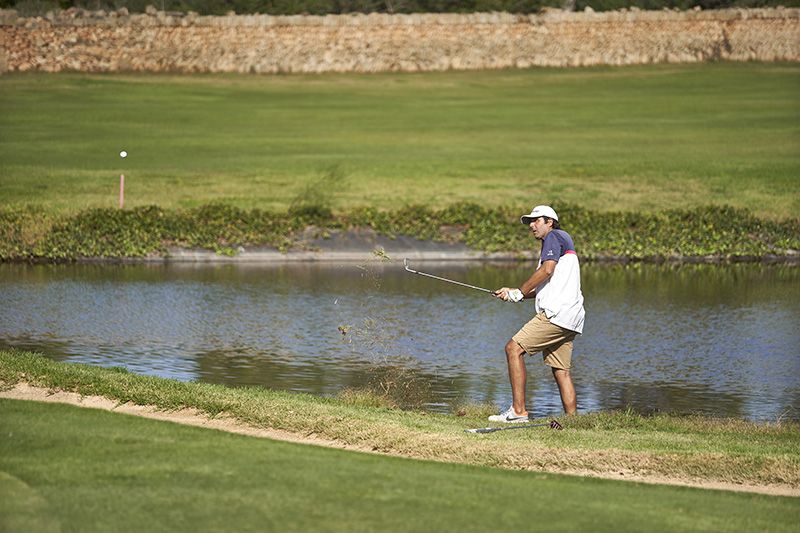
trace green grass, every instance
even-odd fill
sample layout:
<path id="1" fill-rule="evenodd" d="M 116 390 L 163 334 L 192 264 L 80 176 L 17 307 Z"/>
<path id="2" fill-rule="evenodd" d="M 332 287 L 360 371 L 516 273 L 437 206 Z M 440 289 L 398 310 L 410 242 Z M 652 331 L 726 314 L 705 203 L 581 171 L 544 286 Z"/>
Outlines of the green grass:
<path id="1" fill-rule="evenodd" d="M 798 499 L 531 473 L 388 457 L 272 441 L 69 406 L 0 399 L 0 526 L 5 531 L 500 531 L 543 529 L 550 531 L 794 531 L 800 512 Z"/>
<path id="2" fill-rule="evenodd" d="M 493 205 L 563 202 L 597 210 L 647 210 L 715 204 L 749 208 L 762 217 L 782 219 L 800 212 L 800 66 L 792 64 L 723 63 L 696 65 L 411 74 L 271 76 L 219 75 L 174 76 L 150 75 L 17 74 L 0 76 L 0 202 L 6 204 L 34 203 L 58 212 L 116 205 L 118 174 L 125 173 L 128 206 L 194 207 L 217 199 L 244 208 L 284 210 L 296 199 L 320 187 L 337 210 L 366 205 L 383 209 L 411 203 L 442 207 L 461 200 Z M 324 183 L 332 168 L 341 180 Z M 124 148 L 131 156 L 122 161 L 117 154 Z"/>
<path id="3" fill-rule="evenodd" d="M 114 400 L 171 409 L 190 407 L 215 416 L 223 413 L 252 426 L 279 429 L 408 457 L 514 469 L 566 471 L 591 471 L 607 475 L 655 475 L 680 480 L 697 480 L 800 487 L 800 429 L 794 423 L 758 424 L 743 421 L 669 416 L 644 417 L 633 413 L 598 413 L 562 419 L 565 431 L 538 429 L 500 432 L 488 436 L 465 433 L 465 428 L 486 426 L 485 413 L 478 409 L 466 410 L 465 416 L 449 416 L 379 407 L 352 394 L 338 400 L 255 388 L 228 388 L 217 385 L 180 382 L 132 374 L 121 370 L 54 362 L 35 354 L 17 351 L 0 351 L 0 382 L 9 385 L 22 380 L 41 387 L 107 397 Z"/>

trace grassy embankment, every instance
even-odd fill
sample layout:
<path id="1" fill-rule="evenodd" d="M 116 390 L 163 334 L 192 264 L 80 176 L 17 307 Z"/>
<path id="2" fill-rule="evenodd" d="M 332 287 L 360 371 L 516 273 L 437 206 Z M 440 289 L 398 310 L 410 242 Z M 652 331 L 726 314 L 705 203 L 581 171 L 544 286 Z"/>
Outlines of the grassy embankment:
<path id="1" fill-rule="evenodd" d="M 41 387 L 102 396 L 119 401 L 175 409 L 191 407 L 214 416 L 222 413 L 252 426 L 280 429 L 408 457 L 517 469 L 650 475 L 682 480 L 696 479 L 747 484 L 800 486 L 800 431 L 795 423 L 761 425 L 742 421 L 666 416 L 645 417 L 630 413 L 597 413 L 564 419 L 565 431 L 537 429 L 496 433 L 489 438 L 463 432 L 465 428 L 486 426 L 486 407 L 470 406 L 463 408 L 463 416 L 448 416 L 387 408 L 375 404 L 376 395 L 349 393 L 334 399 L 251 388 L 232 389 L 216 385 L 180 382 L 136 375 L 121 370 L 54 362 L 32 353 L 0 350 L 0 380 L 7 385 L 23 380 Z"/>
<path id="2" fill-rule="evenodd" d="M 794 531 L 800 514 L 798 499 L 603 480 L 392 458 L 253 438 L 73 407 L 0 399 L 0 527 L 5 531 L 170 531 L 533 531 Z"/>
<path id="3" fill-rule="evenodd" d="M 285 212 L 292 202 L 322 186 L 336 213 L 367 206 L 382 210 L 415 203 L 438 209 L 464 201 L 491 207 L 549 202 L 564 203 L 595 211 L 655 211 L 711 205 L 731 205 L 770 220 L 782 220 L 800 213 L 800 100 L 797 95 L 800 66 L 792 64 L 723 63 L 637 67 L 412 74 L 289 76 L 194 75 L 190 76 L 50 74 L 16 74 L 0 77 L 0 202 L 4 205 L 33 204 L 55 214 L 116 205 L 118 175 L 126 174 L 127 207 L 157 205 L 163 208 L 190 208 L 218 201 L 241 208 Z M 323 183 L 332 168 L 341 179 Z M 121 148 L 130 152 L 126 160 L 118 158 Z"/>

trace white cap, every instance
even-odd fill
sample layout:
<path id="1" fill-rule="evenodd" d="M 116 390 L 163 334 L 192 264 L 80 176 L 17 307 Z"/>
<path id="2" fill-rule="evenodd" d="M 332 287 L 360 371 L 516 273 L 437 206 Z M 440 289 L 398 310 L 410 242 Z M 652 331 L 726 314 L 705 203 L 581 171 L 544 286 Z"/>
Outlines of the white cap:
<path id="1" fill-rule="evenodd" d="M 533 208 L 530 214 L 524 215 L 520 218 L 521 223 L 526 225 L 530 224 L 531 220 L 541 217 L 547 217 L 552 219 L 558 221 L 558 216 L 554 210 L 550 206 L 544 205 L 540 205 Z"/>

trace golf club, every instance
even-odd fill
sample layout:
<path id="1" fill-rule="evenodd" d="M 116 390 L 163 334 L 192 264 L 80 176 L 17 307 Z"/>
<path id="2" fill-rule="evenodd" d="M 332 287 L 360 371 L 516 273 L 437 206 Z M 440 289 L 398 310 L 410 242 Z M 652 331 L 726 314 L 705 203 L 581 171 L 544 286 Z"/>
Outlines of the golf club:
<path id="1" fill-rule="evenodd" d="M 550 429 L 561 430 L 564 428 L 557 420 L 553 419 L 549 423 L 537 424 L 525 424 L 501 427 L 491 427 L 468 429 L 464 430 L 467 432 L 474 433 L 491 433 L 499 431 L 519 429 L 525 429 L 535 427 L 549 427 Z"/>
<path id="2" fill-rule="evenodd" d="M 492 295 L 496 295 L 496 292 L 491 290 L 448 279 L 423 272 L 411 269 L 408 263 L 407 257 L 404 261 L 405 270 L 412 273 L 428 277 L 442 281 L 477 290 L 489 293 Z"/>

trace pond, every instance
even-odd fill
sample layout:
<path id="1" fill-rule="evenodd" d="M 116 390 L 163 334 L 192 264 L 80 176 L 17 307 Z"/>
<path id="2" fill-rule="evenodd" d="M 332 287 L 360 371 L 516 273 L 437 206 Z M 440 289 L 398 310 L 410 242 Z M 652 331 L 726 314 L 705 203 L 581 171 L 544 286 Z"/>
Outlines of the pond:
<path id="1" fill-rule="evenodd" d="M 454 404 L 488 402 L 504 408 L 511 401 L 503 350 L 505 342 L 533 313 L 532 302 L 504 303 L 481 292 L 410 274 L 398 265 L 376 260 L 359 264 L 205 265 L 0 265 L 0 347 L 17 347 L 38 351 L 55 360 L 124 367 L 136 373 L 235 386 L 252 385 L 331 396 L 347 388 L 381 386 L 430 411 L 451 412 Z M 800 267 L 789 265 L 584 265 L 582 274 L 587 316 L 584 334 L 575 341 L 573 378 L 578 394 L 578 412 L 631 408 L 639 412 L 693 413 L 758 420 L 800 420 Z M 483 287 L 518 286 L 532 271 L 532 264 L 473 264 L 417 263 L 416 269 Z M 561 412 L 560 398 L 551 374 L 538 355 L 528 359 L 528 408 L 537 417 Z"/>

